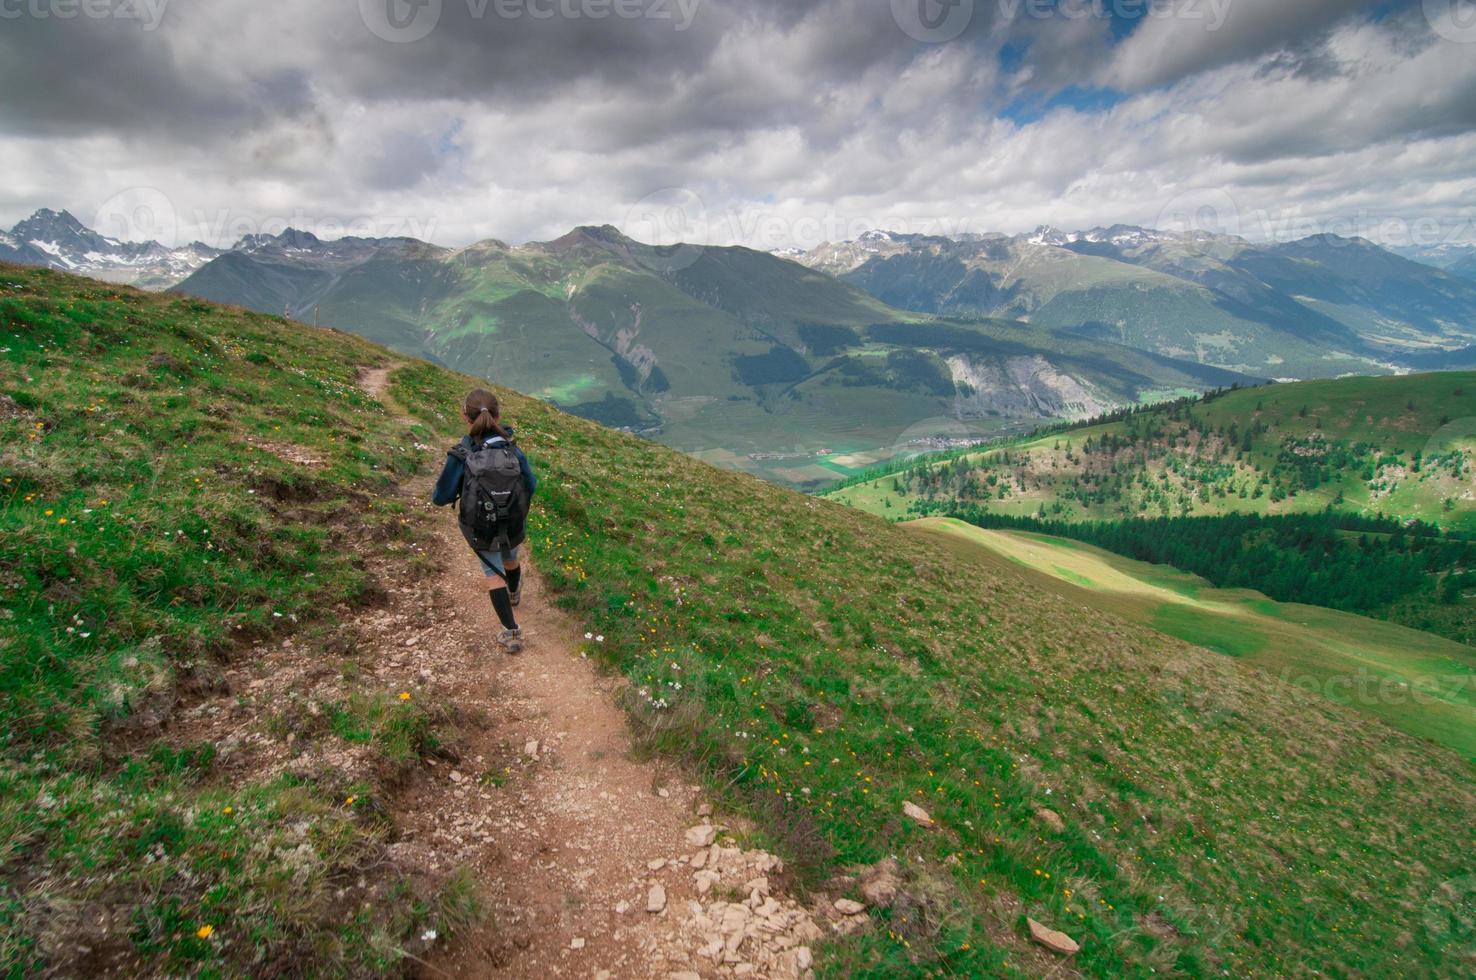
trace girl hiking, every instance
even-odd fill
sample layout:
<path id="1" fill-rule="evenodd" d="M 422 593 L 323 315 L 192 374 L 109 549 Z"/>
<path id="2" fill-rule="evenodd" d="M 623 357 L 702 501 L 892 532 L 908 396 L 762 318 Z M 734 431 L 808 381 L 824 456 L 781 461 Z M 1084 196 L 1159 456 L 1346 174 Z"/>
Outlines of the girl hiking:
<path id="1" fill-rule="evenodd" d="M 433 492 L 433 503 L 439 507 L 459 502 L 459 523 L 464 536 L 479 559 L 488 584 L 491 603 L 503 627 L 496 640 L 510 655 L 522 651 L 522 637 L 512 609 L 520 602 L 521 568 L 518 559 L 518 547 L 523 541 L 528 506 L 539 482 L 524 454 L 514 443 L 512 430 L 501 425 L 499 399 L 490 391 L 475 389 L 463 399 L 462 415 L 471 428 L 468 435 L 451 451 Z"/>

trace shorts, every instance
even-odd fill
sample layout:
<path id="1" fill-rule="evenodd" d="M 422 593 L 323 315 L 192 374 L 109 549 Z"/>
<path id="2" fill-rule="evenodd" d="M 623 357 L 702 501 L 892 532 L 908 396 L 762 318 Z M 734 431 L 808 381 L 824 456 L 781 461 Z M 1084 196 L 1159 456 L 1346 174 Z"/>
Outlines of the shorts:
<path id="1" fill-rule="evenodd" d="M 494 550 L 489 552 L 475 552 L 482 565 L 484 573 L 487 577 L 498 576 L 505 576 L 505 570 L 503 566 L 503 559 L 500 551 Z M 510 550 L 510 558 L 515 561 L 518 559 L 519 549 L 515 547 Z"/>

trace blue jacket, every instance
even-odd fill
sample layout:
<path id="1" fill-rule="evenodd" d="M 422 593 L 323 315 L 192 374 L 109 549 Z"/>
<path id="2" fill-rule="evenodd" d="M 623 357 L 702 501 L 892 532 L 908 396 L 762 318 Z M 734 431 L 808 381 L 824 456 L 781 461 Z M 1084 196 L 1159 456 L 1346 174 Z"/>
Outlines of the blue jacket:
<path id="1" fill-rule="evenodd" d="M 455 503 L 461 494 L 465 472 L 465 464 L 459 459 L 449 453 L 444 468 L 436 484 L 433 495 L 433 503 L 437 506 L 445 506 Z M 538 486 L 538 481 L 524 453 L 515 444 L 513 449 L 520 463 L 523 479 L 531 500 Z M 490 445 L 504 441 L 500 436 L 491 436 L 484 441 L 484 445 Z M 470 434 L 461 441 L 461 446 L 468 449 L 474 448 Z"/>

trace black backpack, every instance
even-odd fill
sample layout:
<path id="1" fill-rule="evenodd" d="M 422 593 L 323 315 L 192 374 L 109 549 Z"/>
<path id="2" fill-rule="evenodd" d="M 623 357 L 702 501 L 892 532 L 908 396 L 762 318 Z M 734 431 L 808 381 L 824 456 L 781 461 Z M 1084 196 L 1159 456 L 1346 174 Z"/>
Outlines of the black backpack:
<path id="1" fill-rule="evenodd" d="M 499 551 L 505 563 L 511 556 L 510 551 L 524 541 L 529 498 L 518 453 L 510 439 L 474 448 L 463 443 L 449 452 L 464 463 L 464 473 L 459 505 L 459 525 L 470 547 L 480 552 Z"/>

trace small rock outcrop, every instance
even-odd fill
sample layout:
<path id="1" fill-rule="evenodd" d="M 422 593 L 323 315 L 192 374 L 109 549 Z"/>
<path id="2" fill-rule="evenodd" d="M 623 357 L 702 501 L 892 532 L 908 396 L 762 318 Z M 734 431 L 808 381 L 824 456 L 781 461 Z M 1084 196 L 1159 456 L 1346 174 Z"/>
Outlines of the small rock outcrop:
<path id="1" fill-rule="evenodd" d="M 1065 829 L 1065 823 L 1061 816 L 1049 808 L 1038 808 L 1035 813 L 1036 820 L 1052 833 L 1062 833 Z"/>
<path id="2" fill-rule="evenodd" d="M 783 874 L 783 861 L 767 853 L 713 845 L 703 866 L 692 874 L 700 897 L 712 893 L 747 896 L 741 899 L 691 902 L 683 928 L 692 936 L 695 948 L 694 963 L 702 977 L 763 977 L 778 980 L 809 980 L 813 975 L 812 945 L 824 936 L 824 930 L 804 907 L 787 897 L 771 893 L 770 877 Z"/>
<path id="3" fill-rule="evenodd" d="M 878 908 L 890 908 L 897 897 L 901 884 L 899 863 L 894 859 L 888 858 L 878 863 L 863 874 L 860 883 L 860 890 L 866 902 Z"/>
<path id="4" fill-rule="evenodd" d="M 715 841 L 717 832 L 716 828 L 708 823 L 690 828 L 686 833 L 686 843 L 690 846 L 696 848 L 703 848 L 711 846 Z"/>
<path id="5" fill-rule="evenodd" d="M 1038 944 L 1056 953 L 1067 956 L 1075 955 L 1080 949 L 1080 945 L 1067 934 L 1054 930 L 1029 917 L 1027 922 L 1031 937 Z"/>
<path id="6" fill-rule="evenodd" d="M 928 812 L 921 807 L 909 801 L 903 803 L 903 814 L 910 819 L 922 826 L 926 827 L 930 827 L 934 826 L 934 821 Z"/>

